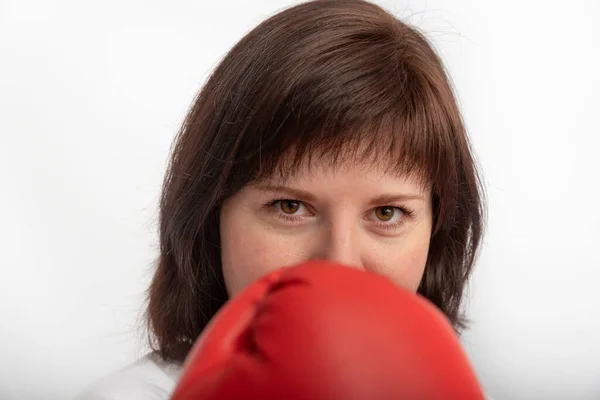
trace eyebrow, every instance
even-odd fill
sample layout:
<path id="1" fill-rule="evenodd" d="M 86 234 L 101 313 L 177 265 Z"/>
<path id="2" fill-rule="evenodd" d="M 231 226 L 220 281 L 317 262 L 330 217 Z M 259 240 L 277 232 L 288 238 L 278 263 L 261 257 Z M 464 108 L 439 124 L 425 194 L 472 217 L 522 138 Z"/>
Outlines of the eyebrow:
<path id="1" fill-rule="evenodd" d="M 281 192 L 288 194 L 293 198 L 310 202 L 315 202 L 316 198 L 313 194 L 307 191 L 293 188 L 281 185 L 266 185 L 260 184 L 255 187 L 262 191 Z M 371 204 L 385 204 L 399 201 L 418 200 L 424 201 L 425 199 L 424 195 L 420 194 L 399 194 L 385 193 L 371 200 Z"/>

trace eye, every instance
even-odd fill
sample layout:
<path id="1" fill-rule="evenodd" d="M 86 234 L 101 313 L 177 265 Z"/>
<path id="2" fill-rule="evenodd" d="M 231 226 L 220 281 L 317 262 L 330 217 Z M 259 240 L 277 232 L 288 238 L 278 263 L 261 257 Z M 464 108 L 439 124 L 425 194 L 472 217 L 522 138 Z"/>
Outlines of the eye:
<path id="1" fill-rule="evenodd" d="M 381 206 L 375 208 L 369 212 L 367 219 L 371 220 L 377 228 L 389 231 L 394 231 L 400 229 L 413 215 L 413 210 L 404 207 L 396 206 Z"/>
<path id="2" fill-rule="evenodd" d="M 377 207 L 375 210 L 375 214 L 377 218 L 381 221 L 386 222 L 390 221 L 399 210 L 396 209 L 396 207 L 386 206 L 384 207 Z"/>
<path id="3" fill-rule="evenodd" d="M 278 216 L 286 218 L 299 218 L 309 216 L 312 214 L 307 205 L 303 202 L 299 200 L 291 199 L 275 199 L 265 204 L 265 206 L 273 212 L 275 212 Z"/>
<path id="4" fill-rule="evenodd" d="M 286 214 L 294 214 L 300 209 L 301 205 L 302 205 L 300 201 L 294 200 L 281 200 L 276 204 L 278 204 L 280 209 Z"/>

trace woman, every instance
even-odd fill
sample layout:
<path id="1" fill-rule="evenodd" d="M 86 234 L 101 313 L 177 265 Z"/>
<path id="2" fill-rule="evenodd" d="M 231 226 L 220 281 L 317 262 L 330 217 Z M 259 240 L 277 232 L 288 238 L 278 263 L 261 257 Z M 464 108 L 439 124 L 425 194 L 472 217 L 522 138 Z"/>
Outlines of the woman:
<path id="1" fill-rule="evenodd" d="M 181 365 L 196 338 L 221 306 L 255 279 L 273 269 L 322 257 L 385 275 L 397 283 L 425 296 L 444 312 L 459 332 L 466 325 L 460 309 L 464 288 L 472 270 L 483 231 L 483 205 L 481 187 L 465 129 L 443 65 L 423 35 L 374 4 L 356 0 L 307 2 L 283 11 L 263 22 L 246 36 L 223 59 L 197 97 L 176 140 L 160 203 L 160 256 L 148 297 L 147 320 L 153 353 L 98 383 L 78 399 L 167 399 L 176 382 Z"/>

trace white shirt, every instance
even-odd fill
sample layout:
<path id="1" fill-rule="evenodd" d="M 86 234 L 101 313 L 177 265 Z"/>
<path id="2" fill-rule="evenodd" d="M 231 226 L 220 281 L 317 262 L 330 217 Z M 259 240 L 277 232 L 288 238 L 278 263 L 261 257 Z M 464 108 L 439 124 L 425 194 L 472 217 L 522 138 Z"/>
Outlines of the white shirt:
<path id="1" fill-rule="evenodd" d="M 169 400 L 170 397 L 181 374 L 181 367 L 163 362 L 157 355 L 149 354 L 130 365 L 108 376 L 91 386 L 73 400 Z M 486 395 L 486 400 L 492 399 Z"/>
<path id="2" fill-rule="evenodd" d="M 148 354 L 135 362 L 109 375 L 90 386 L 82 393 L 73 400 L 168 400 L 173 391 L 181 373 L 181 367 L 163 362 L 157 355 Z"/>

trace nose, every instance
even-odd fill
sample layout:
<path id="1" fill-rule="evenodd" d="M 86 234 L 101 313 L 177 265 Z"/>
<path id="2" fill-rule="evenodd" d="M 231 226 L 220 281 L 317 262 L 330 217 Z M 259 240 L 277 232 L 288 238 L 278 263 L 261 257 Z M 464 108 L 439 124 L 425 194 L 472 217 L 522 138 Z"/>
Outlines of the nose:
<path id="1" fill-rule="evenodd" d="M 329 261 L 346 265 L 352 267 L 363 269 L 361 254 L 360 235 L 357 228 L 345 224 L 336 226 L 329 226 L 324 229 L 322 239 L 318 245 L 318 250 L 315 258 L 325 259 Z"/>

